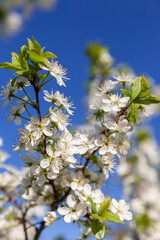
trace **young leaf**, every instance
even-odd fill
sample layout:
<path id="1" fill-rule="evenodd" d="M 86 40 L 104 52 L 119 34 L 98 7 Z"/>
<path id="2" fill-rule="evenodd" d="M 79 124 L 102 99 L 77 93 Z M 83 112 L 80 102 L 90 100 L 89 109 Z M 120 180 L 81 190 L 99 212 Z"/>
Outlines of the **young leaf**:
<path id="1" fill-rule="evenodd" d="M 138 104 L 143 104 L 147 105 L 152 104 L 156 104 L 160 103 L 160 98 L 157 97 L 151 94 L 148 94 L 146 98 L 144 98 L 138 99 L 134 102 Z"/>
<path id="2" fill-rule="evenodd" d="M 41 48 L 40 44 L 36 41 L 34 37 L 32 37 L 33 41 L 34 49 L 35 50 L 39 53 L 41 54 L 42 52 L 41 53 Z"/>
<path id="3" fill-rule="evenodd" d="M 111 198 L 109 197 L 103 201 L 100 206 L 99 211 L 99 215 L 101 216 L 107 212 L 111 202 Z"/>
<path id="4" fill-rule="evenodd" d="M 58 57 L 51 52 L 45 52 L 43 55 L 43 57 L 47 58 L 51 58 L 54 59 Z"/>
<path id="5" fill-rule="evenodd" d="M 149 93 L 152 88 L 152 86 L 150 87 L 146 90 L 141 92 L 138 97 L 138 99 L 145 98 L 149 96 Z M 135 99 L 134 103 L 136 101 Z"/>
<path id="6" fill-rule="evenodd" d="M 138 119 L 138 108 L 136 104 L 132 102 L 131 105 L 131 107 L 129 111 L 129 118 L 128 119 L 131 124 L 134 125 L 137 123 Z"/>
<path id="7" fill-rule="evenodd" d="M 34 49 L 34 45 L 32 41 L 28 38 L 28 48 L 29 50 L 33 50 Z"/>
<path id="8" fill-rule="evenodd" d="M 93 219 L 98 220 L 101 222 L 104 222 L 105 221 L 105 217 L 100 216 L 96 214 L 92 214 Z"/>
<path id="9" fill-rule="evenodd" d="M 90 202 L 91 206 L 91 209 L 92 213 L 96 214 L 97 213 L 96 209 L 96 205 L 90 197 L 89 197 L 86 199 Z"/>
<path id="10" fill-rule="evenodd" d="M 43 55 L 39 54 L 38 52 L 34 50 L 30 50 L 29 53 L 29 57 L 31 61 L 31 62 L 36 63 L 45 63 L 45 57 L 44 59 Z"/>
<path id="11" fill-rule="evenodd" d="M 119 89 L 123 92 L 124 96 L 130 97 L 131 99 L 131 92 L 129 90 L 125 89 Z"/>
<path id="12" fill-rule="evenodd" d="M 113 213 L 109 211 L 107 211 L 104 215 L 103 213 L 103 218 L 104 216 L 105 220 L 111 222 L 116 223 L 120 222 L 118 223 L 123 223 L 125 222 L 121 221 L 119 216 L 118 215 Z"/>
<path id="13" fill-rule="evenodd" d="M 23 76 L 29 73 L 31 71 L 29 70 L 18 70 L 20 71 L 16 71 L 15 73 L 20 76 Z"/>
<path id="14" fill-rule="evenodd" d="M 28 62 L 26 58 L 22 58 L 21 56 L 20 61 L 22 69 L 27 70 L 28 70 L 29 66 L 28 68 Z"/>
<path id="15" fill-rule="evenodd" d="M 19 54 L 18 54 L 14 52 L 10 53 L 12 54 L 12 64 L 19 66 L 21 65 L 20 62 L 20 58 Z"/>
<path id="16" fill-rule="evenodd" d="M 24 45 L 20 48 L 20 54 L 22 58 L 26 57 L 27 53 L 27 47 L 28 46 Z"/>
<path id="17" fill-rule="evenodd" d="M 145 91 L 150 88 L 149 83 L 145 77 L 144 76 L 143 74 L 141 81 L 141 86 L 142 92 Z"/>
<path id="18" fill-rule="evenodd" d="M 92 231 L 95 236 L 98 240 L 103 239 L 103 238 L 105 234 L 106 229 L 104 225 L 102 223 L 98 222 L 91 222 L 91 225 L 90 223 Z"/>
<path id="19" fill-rule="evenodd" d="M 11 63 L 6 62 L 1 64 L 0 63 L 0 68 L 2 68 L 10 70 L 22 70 L 21 66 L 16 65 Z"/>
<path id="20" fill-rule="evenodd" d="M 137 96 L 138 98 L 139 93 L 140 95 L 141 89 L 141 77 L 137 77 L 136 80 L 135 78 L 131 86 L 131 88 L 132 100 L 134 100 Z"/>

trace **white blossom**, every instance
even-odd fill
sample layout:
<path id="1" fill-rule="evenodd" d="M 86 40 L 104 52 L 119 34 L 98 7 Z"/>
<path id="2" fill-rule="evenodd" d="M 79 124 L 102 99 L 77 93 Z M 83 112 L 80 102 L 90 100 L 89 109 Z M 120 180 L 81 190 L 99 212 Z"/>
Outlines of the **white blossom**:
<path id="1" fill-rule="evenodd" d="M 39 64 L 40 68 L 44 70 L 49 71 L 52 76 L 56 78 L 57 82 L 60 86 L 66 86 L 63 80 L 64 78 L 64 80 L 68 80 L 70 79 L 66 77 L 67 70 L 66 69 L 62 69 L 64 68 L 60 65 L 59 66 L 57 61 L 55 62 L 49 62 L 46 58 L 45 63 L 45 65 Z"/>
<path id="2" fill-rule="evenodd" d="M 43 218 L 45 222 L 46 227 L 47 226 L 48 226 L 52 225 L 50 224 L 56 221 L 57 220 L 57 216 L 56 212 L 52 211 L 48 212 L 47 211 L 47 216 Z"/>
<path id="3" fill-rule="evenodd" d="M 112 199 L 111 203 L 109 208 L 111 212 L 115 213 L 113 214 L 118 214 L 120 218 L 121 221 L 125 220 L 129 220 L 128 221 L 132 219 L 132 213 L 129 211 L 128 211 L 130 207 L 124 200 L 119 200 L 119 202 L 114 199 Z"/>
<path id="4" fill-rule="evenodd" d="M 78 204 L 77 202 L 74 196 L 75 195 L 69 195 L 67 198 L 66 202 L 68 206 L 67 208 L 67 206 L 63 207 L 59 207 L 58 210 L 59 214 L 64 215 L 65 215 L 64 217 L 64 221 L 67 223 L 69 223 L 73 221 L 77 221 L 80 217 L 85 215 L 87 213 L 86 206 L 86 205 L 80 202 Z"/>
<path id="5" fill-rule="evenodd" d="M 26 129 L 30 131 L 31 132 L 33 132 L 33 135 L 37 141 L 44 133 L 47 136 L 51 136 L 52 134 L 51 130 L 50 130 L 46 127 L 50 124 L 50 120 L 47 118 L 43 118 L 40 122 L 40 120 L 33 116 L 32 118 L 31 116 L 31 123 L 26 126 Z"/>
<path id="6" fill-rule="evenodd" d="M 121 97 L 115 94 L 112 95 L 107 97 L 109 98 L 107 99 L 103 99 L 102 101 L 105 105 L 104 104 L 103 109 L 106 113 L 107 112 L 111 111 L 118 112 L 122 109 L 121 108 L 125 107 L 130 98 L 128 97 Z"/>
<path id="7" fill-rule="evenodd" d="M 68 120 L 69 116 L 69 115 L 63 113 L 61 109 L 50 109 L 50 115 L 51 113 L 50 118 L 50 120 L 53 122 L 57 123 L 59 130 L 63 131 L 64 130 L 65 130 L 68 125 L 69 124 L 67 120 Z"/>

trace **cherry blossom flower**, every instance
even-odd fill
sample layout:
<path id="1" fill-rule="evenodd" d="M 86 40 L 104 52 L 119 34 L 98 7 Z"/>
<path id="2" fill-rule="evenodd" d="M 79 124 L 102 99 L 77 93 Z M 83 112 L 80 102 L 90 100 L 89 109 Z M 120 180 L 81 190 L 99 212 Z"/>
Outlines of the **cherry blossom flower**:
<path id="1" fill-rule="evenodd" d="M 111 203 L 109 208 L 111 212 L 112 212 L 119 215 L 121 221 L 125 220 L 129 220 L 128 221 L 132 219 L 132 213 L 129 211 L 128 211 L 130 207 L 124 200 L 120 200 L 119 202 L 114 199 L 112 199 Z"/>
<path id="2" fill-rule="evenodd" d="M 51 224 L 57 220 L 57 215 L 55 211 L 49 211 L 51 212 L 47 212 L 47 216 L 43 218 L 45 222 L 45 224 L 47 227 L 51 225 Z"/>
<path id="3" fill-rule="evenodd" d="M 75 195 L 69 195 L 67 198 L 66 202 L 68 206 L 67 208 L 67 206 L 63 207 L 59 207 L 58 210 L 59 214 L 64 215 L 65 215 L 64 217 L 64 221 L 67 223 L 69 223 L 73 221 L 77 221 L 80 217 L 85 215 L 87 212 L 86 208 L 86 204 L 81 203 L 80 201 L 78 204 L 74 196 Z"/>
<path id="4" fill-rule="evenodd" d="M 70 79 L 66 77 L 67 70 L 66 69 L 62 69 L 64 68 L 60 65 L 59 66 L 57 61 L 55 62 L 49 62 L 46 58 L 45 63 L 45 65 L 39 64 L 40 68 L 44 70 L 49 71 L 52 76 L 56 78 L 57 82 L 60 86 L 66 86 L 63 80 L 64 78 L 64 80 L 68 80 Z"/>
<path id="5" fill-rule="evenodd" d="M 63 131 L 64 130 L 67 128 L 65 127 L 69 125 L 67 124 L 69 124 L 67 120 L 68 120 L 69 116 L 69 115 L 64 114 L 62 110 L 60 109 L 51 109 L 49 110 L 51 115 L 50 116 L 51 121 L 57 123 L 59 130 Z"/>
<path id="6" fill-rule="evenodd" d="M 21 116 L 20 118 L 21 114 L 22 113 L 26 110 L 25 109 L 24 107 L 21 107 L 17 109 L 17 107 L 12 105 L 12 107 L 10 111 L 11 115 L 12 114 L 6 121 L 6 123 L 8 123 L 12 121 L 13 120 L 14 120 L 16 125 L 20 125 L 21 123 Z"/>
<path id="7" fill-rule="evenodd" d="M 51 130 L 47 129 L 47 127 L 50 123 L 50 120 L 47 118 L 42 119 L 42 121 L 41 121 L 35 117 L 33 117 L 35 116 L 31 117 L 31 123 L 26 126 L 26 129 L 34 133 L 33 134 L 33 135 L 37 141 L 44 133 L 47 136 L 52 136 L 52 134 Z"/>
<path id="8" fill-rule="evenodd" d="M 102 102 L 106 104 L 104 105 L 103 109 L 106 113 L 107 112 L 111 111 L 118 112 L 122 109 L 121 108 L 125 107 L 130 98 L 128 97 L 122 97 L 122 98 L 119 96 L 115 94 L 112 95 L 107 97 L 109 98 L 107 99 L 103 99 Z"/>
<path id="9" fill-rule="evenodd" d="M 108 120 L 105 124 L 104 122 L 104 126 L 105 126 L 109 129 L 113 131 L 122 132 L 128 133 L 131 127 L 129 124 L 128 120 L 126 119 L 124 119 L 122 120 L 117 123 L 115 121 L 111 120 Z"/>

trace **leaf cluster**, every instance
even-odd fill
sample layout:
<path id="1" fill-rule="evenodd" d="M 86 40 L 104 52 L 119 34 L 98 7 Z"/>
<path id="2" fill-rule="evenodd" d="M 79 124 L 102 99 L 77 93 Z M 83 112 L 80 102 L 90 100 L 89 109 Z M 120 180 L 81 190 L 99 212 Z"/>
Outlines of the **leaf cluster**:
<path id="1" fill-rule="evenodd" d="M 128 119 L 131 124 L 134 125 L 137 123 L 138 119 L 138 109 L 143 109 L 143 105 L 157 104 L 160 103 L 160 98 L 159 98 L 152 94 L 150 92 L 152 88 L 152 86 L 150 86 L 148 81 L 143 75 L 142 77 L 138 77 L 135 79 L 134 80 L 131 86 L 131 91 L 130 91 L 127 89 L 121 89 L 121 90 L 125 96 L 130 97 L 131 101 L 130 102 L 131 107 L 130 107 Z"/>
<path id="2" fill-rule="evenodd" d="M 12 54 L 11 63 L 9 62 L 5 62 L 0 64 L 0 68 L 8 69 L 9 70 L 13 70 L 17 72 L 15 73 L 19 76 L 27 77 L 27 78 L 40 70 L 39 65 L 40 63 L 44 65 L 45 65 L 46 58 L 56 59 L 55 58 L 57 57 L 51 52 L 44 52 L 44 48 L 42 48 L 40 44 L 36 41 L 34 37 L 33 36 L 31 41 L 31 39 L 28 39 L 28 43 L 27 46 L 25 45 L 22 46 L 19 53 L 14 52 L 10 53 Z"/>
<path id="3" fill-rule="evenodd" d="M 96 207 L 96 205 L 90 197 L 89 196 L 87 200 L 90 202 L 91 206 L 92 216 L 93 220 L 90 224 L 92 231 L 97 239 L 101 239 L 105 236 L 106 228 L 104 224 L 102 222 L 106 221 L 114 223 L 120 223 L 124 224 L 124 222 L 120 220 L 118 214 L 116 214 L 112 213 L 109 209 L 109 207 L 111 203 L 111 198 L 109 197 L 102 202 L 99 208 L 99 212 L 97 212 Z"/>

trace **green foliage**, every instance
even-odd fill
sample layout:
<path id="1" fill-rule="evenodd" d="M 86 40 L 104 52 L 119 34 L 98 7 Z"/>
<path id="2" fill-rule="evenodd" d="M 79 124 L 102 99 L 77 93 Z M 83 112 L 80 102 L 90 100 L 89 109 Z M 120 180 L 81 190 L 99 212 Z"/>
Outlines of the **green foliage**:
<path id="1" fill-rule="evenodd" d="M 32 63 L 35 64 L 41 63 L 45 64 L 45 59 L 42 54 L 43 53 L 40 53 L 35 50 L 31 50 L 33 49 L 29 50 L 29 57 Z"/>
<path id="2" fill-rule="evenodd" d="M 53 54 L 54 53 L 48 51 L 48 52 L 43 53 L 43 57 L 48 58 L 54 59 L 58 57 L 57 56 Z"/>
<path id="3" fill-rule="evenodd" d="M 101 57 L 103 53 L 105 53 L 104 54 L 108 52 L 108 49 L 100 44 L 98 43 L 90 43 L 86 51 L 86 55 L 88 56 L 90 60 L 92 65 L 91 66 L 89 70 L 91 74 L 91 80 L 90 78 L 91 82 L 93 78 L 97 75 L 102 75 L 104 77 L 109 75 L 107 74 L 110 74 L 112 64 L 112 60 L 111 59 L 107 61 L 101 61 Z"/>
<path id="4" fill-rule="evenodd" d="M 146 104 L 144 105 L 152 104 L 156 104 L 160 103 L 160 98 L 157 97 L 151 94 L 150 93 L 151 88 L 152 90 L 152 86 L 149 86 L 149 84 L 147 80 L 144 76 L 140 77 L 137 77 L 133 82 L 131 88 L 131 98 L 132 102 L 139 104 Z"/>
<path id="5" fill-rule="evenodd" d="M 109 208 L 111 201 L 110 197 L 106 199 L 101 203 L 98 214 L 97 212 L 96 214 L 95 204 L 91 198 L 88 198 L 88 202 L 89 200 L 91 204 L 92 216 L 92 217 L 94 220 L 91 224 L 92 231 L 97 239 L 102 239 L 104 237 L 106 229 L 102 222 L 107 221 L 115 223 L 123 223 L 125 222 L 121 221 L 118 215 L 113 213 L 109 211 Z"/>
<path id="6" fill-rule="evenodd" d="M 95 65 L 99 60 L 100 56 L 103 51 L 106 51 L 106 48 L 102 47 L 100 44 L 92 43 L 94 44 L 90 44 L 87 49 L 86 52 L 87 55 L 91 60 Z"/>
<path id="7" fill-rule="evenodd" d="M 97 239 L 99 239 L 99 240 L 103 238 L 105 234 L 106 230 L 105 226 L 101 223 L 96 221 L 95 222 L 91 222 L 91 225 L 90 223 L 92 231 Z"/>
<path id="8" fill-rule="evenodd" d="M 129 115 L 128 119 L 131 124 L 134 125 L 137 123 L 138 119 L 138 109 L 137 105 L 133 102 L 131 104 L 131 108 L 129 110 Z"/>
<path id="9" fill-rule="evenodd" d="M 100 216 L 96 214 L 92 214 L 93 219 L 98 220 L 101 222 L 103 222 L 107 219 L 104 217 Z"/>
<path id="10" fill-rule="evenodd" d="M 96 214 L 97 213 L 96 209 L 96 205 L 90 197 L 89 197 L 86 199 L 90 202 L 91 206 L 91 210 L 93 214 Z"/>
<path id="11" fill-rule="evenodd" d="M 147 214 L 141 214 L 137 216 L 136 215 L 135 220 L 137 224 L 137 228 L 139 232 L 140 230 L 140 232 L 145 230 L 146 228 L 150 227 L 154 227 L 153 223 Z"/>
<path id="12" fill-rule="evenodd" d="M 106 219 L 104 220 L 115 223 L 123 223 L 121 224 L 125 223 L 119 219 L 121 218 L 117 215 L 119 214 L 115 214 L 109 211 L 105 212 L 102 216 Z"/>
<path id="13" fill-rule="evenodd" d="M 131 94 L 129 90 L 125 89 L 121 89 L 121 90 L 125 96 L 129 96 L 131 99 L 131 107 L 129 111 L 128 119 L 131 124 L 134 125 L 137 123 L 138 119 L 138 109 L 142 109 L 143 112 L 143 105 L 156 104 L 160 103 L 160 98 L 157 97 L 149 93 L 152 88 L 149 84 L 147 80 L 144 76 L 141 77 L 137 77 L 133 82 L 131 86 Z M 139 108 L 138 106 L 139 104 Z"/>
<path id="14" fill-rule="evenodd" d="M 137 136 L 136 137 L 138 142 L 145 141 L 148 139 L 149 139 L 150 135 L 146 130 L 140 130 L 137 132 Z"/>
<path id="15" fill-rule="evenodd" d="M 1 64 L 0 63 L 0 68 L 3 68 L 9 70 L 22 70 L 20 69 L 22 68 L 17 65 L 12 64 L 12 63 L 5 62 Z"/>
<path id="16" fill-rule="evenodd" d="M 119 89 L 123 92 L 124 96 L 132 98 L 131 97 L 131 92 L 129 90 L 125 89 Z"/>
<path id="17" fill-rule="evenodd" d="M 106 199 L 101 203 L 99 210 L 99 215 L 102 216 L 107 212 L 111 202 L 111 198 L 110 197 Z"/>
<path id="18" fill-rule="evenodd" d="M 23 45 L 20 49 L 20 53 L 12 52 L 11 55 L 12 53 L 11 63 L 7 62 L 0 64 L 0 68 L 9 69 L 7 70 L 12 70 L 16 71 L 16 75 L 25 77 L 33 79 L 33 75 L 36 76 L 38 76 L 38 71 L 40 71 L 39 63 L 44 64 L 45 66 L 46 59 L 49 58 L 55 59 L 56 57 L 53 53 L 48 51 L 48 52 L 43 53 L 44 48 L 41 48 L 40 44 L 38 43 L 34 37 L 32 39 L 28 39 L 28 45 Z M 41 77 L 36 77 L 36 81 L 39 81 L 44 78 L 45 82 L 48 75 L 47 74 L 43 74 L 39 76 Z"/>
<path id="19" fill-rule="evenodd" d="M 148 105 L 152 104 L 156 104 L 160 103 L 160 98 L 157 97 L 149 93 L 145 96 L 145 97 L 137 99 L 135 102 L 135 103 L 140 104 Z"/>
<path id="20" fill-rule="evenodd" d="M 137 77 L 133 82 L 131 86 L 131 97 L 132 101 L 138 97 L 141 92 L 141 80 L 142 78 L 141 77 Z"/>

